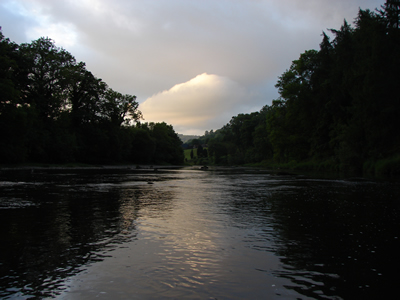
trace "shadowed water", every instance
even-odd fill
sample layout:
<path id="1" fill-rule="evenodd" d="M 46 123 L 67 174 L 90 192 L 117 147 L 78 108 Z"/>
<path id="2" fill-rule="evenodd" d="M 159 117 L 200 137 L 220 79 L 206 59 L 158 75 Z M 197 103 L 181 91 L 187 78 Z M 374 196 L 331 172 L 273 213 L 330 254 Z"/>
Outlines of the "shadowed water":
<path id="1" fill-rule="evenodd" d="M 217 168 L 206 171 L 192 169 L 170 170 L 92 169 L 72 170 L 4 170 L 0 175 L 0 297 L 6 299 L 50 298 L 68 299 L 207 299 L 380 299 L 396 294 L 399 241 L 400 188 L 397 182 L 356 179 L 331 179 L 272 173 L 260 170 Z"/>

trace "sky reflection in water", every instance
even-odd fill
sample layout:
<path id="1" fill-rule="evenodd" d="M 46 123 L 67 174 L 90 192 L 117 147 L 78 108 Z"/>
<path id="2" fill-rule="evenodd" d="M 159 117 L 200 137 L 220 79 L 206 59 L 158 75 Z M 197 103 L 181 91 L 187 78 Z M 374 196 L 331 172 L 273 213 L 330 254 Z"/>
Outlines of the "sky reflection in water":
<path id="1" fill-rule="evenodd" d="M 311 179 L 303 176 L 271 174 L 265 171 L 220 169 L 205 171 L 184 169 L 154 172 L 127 170 L 37 171 L 32 174 L 28 172 L 5 172 L 1 174 L 0 222 L 1 227 L 0 296 L 4 298 L 56 297 L 65 299 L 114 298 L 131 298 L 246 299 L 343 299 L 361 296 L 365 299 L 390 292 L 395 283 L 390 271 L 397 256 L 398 241 L 399 187 L 397 183 L 356 180 Z"/>

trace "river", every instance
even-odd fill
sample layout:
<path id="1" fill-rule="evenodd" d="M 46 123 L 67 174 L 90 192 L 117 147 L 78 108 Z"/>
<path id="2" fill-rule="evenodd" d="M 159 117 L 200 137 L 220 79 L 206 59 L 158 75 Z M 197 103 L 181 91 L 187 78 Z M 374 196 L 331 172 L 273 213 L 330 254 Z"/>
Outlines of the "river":
<path id="1" fill-rule="evenodd" d="M 282 173 L 246 168 L 213 168 L 202 170 L 191 168 L 169 169 L 88 168 L 84 169 L 39 169 L 1 170 L 0 178 L 0 298 L 5 299 L 246 299 L 388 299 L 397 294 L 400 241 L 400 181 L 344 177 L 338 178 Z"/>

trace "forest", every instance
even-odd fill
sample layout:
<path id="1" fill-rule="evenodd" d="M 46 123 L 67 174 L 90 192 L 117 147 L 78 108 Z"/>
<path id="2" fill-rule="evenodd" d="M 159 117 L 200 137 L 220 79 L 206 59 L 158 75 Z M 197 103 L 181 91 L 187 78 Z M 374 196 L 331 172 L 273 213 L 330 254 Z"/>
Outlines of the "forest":
<path id="1" fill-rule="evenodd" d="M 208 145 L 209 161 L 216 164 L 255 164 L 293 168 L 326 170 L 378 174 L 400 174 L 400 84 L 399 80 L 400 60 L 400 1 L 388 1 L 381 8 L 374 11 L 360 9 L 352 27 L 346 20 L 339 30 L 330 29 L 332 39 L 324 31 L 319 50 L 308 50 L 301 54 L 279 78 L 276 84 L 280 97 L 272 102 L 271 106 L 266 105 L 258 112 L 233 116 L 229 123 L 219 130 L 207 132 L 195 143 Z"/>
<path id="2" fill-rule="evenodd" d="M 183 164 L 183 152 L 180 139 L 171 126 L 164 123 L 141 123 L 142 115 L 138 108 L 138 103 L 135 96 L 122 94 L 112 89 L 103 81 L 87 70 L 84 62 L 79 62 L 66 50 L 55 46 L 54 42 L 48 38 L 41 38 L 30 43 L 18 45 L 7 38 L 0 32 L 0 163 L 5 164 L 47 163 L 54 164 L 79 163 L 89 164 L 142 163 Z"/>
<path id="3" fill-rule="evenodd" d="M 309 50 L 302 53 L 278 79 L 276 86 L 280 96 L 257 112 L 236 115 L 222 128 L 210 131 L 183 144 L 171 125 L 164 123 L 143 123 L 135 96 L 122 94 L 112 89 L 103 81 L 87 70 L 84 62 L 79 62 L 65 49 L 57 48 L 50 38 L 41 38 L 30 43 L 19 45 L 4 37 L 0 30 L 0 163 L 86 163 L 90 164 L 133 163 L 153 163 L 184 164 L 184 149 L 206 145 L 207 151 L 202 152 L 201 163 L 230 165 L 257 164 L 262 166 L 343 171 L 378 174 L 400 174 L 400 87 L 398 74 L 400 69 L 400 1 L 387 0 L 385 5 L 374 11 L 360 9 L 352 26 L 345 20 L 340 29 L 331 29 L 329 34 L 323 32 L 319 50 Z"/>

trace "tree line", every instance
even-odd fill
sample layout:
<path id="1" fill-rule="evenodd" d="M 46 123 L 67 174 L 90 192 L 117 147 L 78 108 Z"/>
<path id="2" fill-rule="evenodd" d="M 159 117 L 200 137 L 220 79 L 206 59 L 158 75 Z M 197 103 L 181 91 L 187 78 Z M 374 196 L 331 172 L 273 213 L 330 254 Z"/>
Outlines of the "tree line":
<path id="1" fill-rule="evenodd" d="M 135 96 L 118 93 L 86 69 L 85 63 L 79 62 L 65 49 L 57 47 L 51 39 L 43 38 L 19 45 L 11 41 L 0 32 L 0 163 L 25 163 L 29 162 L 46 163 L 68 163 L 72 162 L 87 163 L 167 163 L 178 164 L 183 162 L 183 152 L 181 148 L 181 142 L 171 126 L 164 123 L 141 123 L 142 115 L 138 108 L 138 103 Z"/>
<path id="2" fill-rule="evenodd" d="M 280 97 L 264 107 L 258 112 L 234 116 L 229 123 L 219 130 L 208 132 L 200 138 L 209 146 L 209 158 L 213 163 L 224 164 L 265 163 L 307 168 L 379 173 L 400 173 L 400 87 L 398 74 L 400 69 L 400 1 L 389 0 L 381 8 L 374 11 L 360 9 L 352 27 L 346 20 L 339 30 L 330 30 L 333 40 L 324 31 L 319 50 L 308 50 L 301 54 L 279 78 L 276 84 Z"/>

